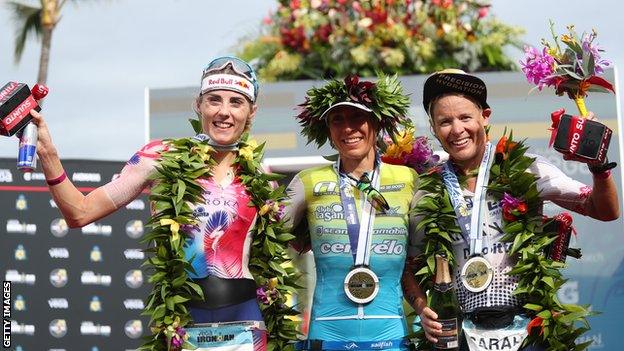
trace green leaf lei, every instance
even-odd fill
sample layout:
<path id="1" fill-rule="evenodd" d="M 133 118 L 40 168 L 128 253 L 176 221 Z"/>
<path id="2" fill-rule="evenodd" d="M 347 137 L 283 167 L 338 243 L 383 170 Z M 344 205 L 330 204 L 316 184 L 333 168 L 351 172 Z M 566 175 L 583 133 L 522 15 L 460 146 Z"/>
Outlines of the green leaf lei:
<path id="1" fill-rule="evenodd" d="M 182 344 L 182 348 L 195 349 L 188 341 L 184 328 L 192 322 L 185 301 L 203 301 L 202 289 L 189 278 L 188 271 L 193 271 L 191 264 L 185 257 L 183 248 L 188 235 L 183 227 L 197 224 L 190 204 L 201 203 L 203 190 L 197 179 L 211 177 L 212 168 L 215 163 L 212 157 L 213 149 L 205 143 L 189 138 L 174 139 L 164 141 L 169 150 L 162 152 L 156 173 L 152 178 L 156 184 L 152 189 L 150 197 L 155 213 L 147 224 L 150 230 L 141 241 L 148 244 L 149 257 L 144 264 L 151 273 L 149 280 L 153 288 L 147 299 L 143 315 L 149 315 L 152 336 L 147 337 L 140 350 L 177 350 L 176 345 Z M 288 350 L 297 336 L 296 323 L 291 317 L 299 315 L 295 309 L 286 305 L 286 297 L 296 292 L 299 274 L 289 263 L 287 244 L 295 236 L 286 232 L 281 215 L 281 202 L 286 198 L 284 185 L 274 189 L 270 183 L 282 176 L 263 172 L 260 164 L 263 154 L 264 144 L 258 146 L 244 134 L 235 163 L 238 167 L 238 175 L 251 197 L 249 205 L 258 208 L 258 215 L 253 231 L 249 268 L 256 282 L 269 298 L 260 305 L 268 335 L 268 350 Z M 197 121 L 191 121 L 196 128 Z"/>
<path id="2" fill-rule="evenodd" d="M 521 201 L 527 206 L 512 209 L 504 220 L 504 236 L 501 241 L 513 243 L 510 253 L 517 258 L 517 263 L 509 273 L 517 276 L 519 281 L 514 293 L 524 304 L 525 311 L 532 319 L 528 326 L 529 334 L 523 345 L 536 344 L 545 345 L 548 350 L 585 350 L 592 341 L 576 345 L 576 339 L 590 329 L 586 317 L 592 315 L 587 306 L 560 303 L 556 294 L 558 290 L 566 281 L 559 270 L 565 267 L 564 263 L 548 259 L 544 254 L 545 248 L 556 239 L 558 233 L 545 228 L 549 221 L 544 221 L 541 211 L 541 203 L 536 184 L 537 177 L 527 171 L 534 159 L 524 155 L 528 147 L 522 142 L 513 142 L 511 132 L 509 138 L 503 135 L 496 148 L 495 159 L 490 171 L 488 190 L 496 199 L 502 200 L 506 193 Z M 446 253 L 451 265 L 455 266 L 457 263 L 453 253 L 451 236 L 461 233 L 456 221 L 456 216 L 438 169 L 420 177 L 420 189 L 428 193 L 418 203 L 415 210 L 417 214 L 423 218 L 418 225 L 418 231 L 424 228 L 423 253 L 418 259 L 421 268 L 415 273 L 424 288 L 430 290 L 435 269 L 434 254 L 441 251 Z M 460 178 L 460 182 L 465 182 L 465 178 Z M 418 347 L 425 347 L 426 342 Z"/>

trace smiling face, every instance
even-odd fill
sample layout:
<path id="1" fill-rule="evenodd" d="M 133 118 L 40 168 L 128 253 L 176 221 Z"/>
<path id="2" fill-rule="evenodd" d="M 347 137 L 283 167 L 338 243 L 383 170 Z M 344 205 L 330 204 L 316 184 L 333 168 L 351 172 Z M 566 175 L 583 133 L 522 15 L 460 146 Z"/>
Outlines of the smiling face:
<path id="1" fill-rule="evenodd" d="M 483 110 L 471 100 L 461 95 L 446 95 L 432 102 L 431 111 L 431 119 L 433 131 L 435 135 L 442 145 L 443 149 L 448 153 L 450 157 L 462 170 L 466 171 L 478 168 L 484 152 L 487 139 L 484 128 L 489 123 L 490 109 Z"/>
<path id="2" fill-rule="evenodd" d="M 378 124 L 371 113 L 349 106 L 339 106 L 327 114 L 331 143 L 339 153 L 342 161 L 359 163 L 364 159 L 369 159 L 374 161 L 375 151 L 375 144 L 378 128 Z"/>
<path id="3" fill-rule="evenodd" d="M 199 99 L 197 107 L 202 119 L 203 132 L 209 136 L 213 141 L 221 145 L 227 145 L 232 144 L 238 141 L 244 131 L 247 129 L 256 113 L 257 105 L 252 105 L 243 94 L 227 90 L 214 90 L 203 94 Z"/>

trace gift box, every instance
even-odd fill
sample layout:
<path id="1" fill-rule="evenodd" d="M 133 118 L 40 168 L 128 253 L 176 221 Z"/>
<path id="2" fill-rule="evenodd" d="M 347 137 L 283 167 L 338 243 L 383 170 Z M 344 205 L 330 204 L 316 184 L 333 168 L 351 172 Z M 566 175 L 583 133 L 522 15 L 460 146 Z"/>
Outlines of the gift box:
<path id="1" fill-rule="evenodd" d="M 604 163 L 606 157 L 612 133 L 611 129 L 599 122 L 581 117 L 565 114 L 559 115 L 553 114 L 553 128 L 554 148 L 558 151 L 567 155 L 571 159 L 587 163 Z"/>
<path id="2" fill-rule="evenodd" d="M 39 112 L 41 109 L 31 92 L 29 88 L 26 84 L 14 82 L 9 82 L 0 89 L 0 135 L 11 136 L 18 132 L 29 123 L 32 118 L 30 114 L 30 110 L 34 109 Z"/>

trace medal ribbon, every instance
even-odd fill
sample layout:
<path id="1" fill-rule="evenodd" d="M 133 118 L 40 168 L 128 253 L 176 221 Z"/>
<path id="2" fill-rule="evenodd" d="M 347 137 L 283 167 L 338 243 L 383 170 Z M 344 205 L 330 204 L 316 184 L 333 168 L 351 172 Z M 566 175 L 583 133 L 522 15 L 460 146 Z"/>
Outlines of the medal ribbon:
<path id="1" fill-rule="evenodd" d="M 366 173 L 363 174 L 360 180 L 356 180 L 352 177 L 339 171 L 340 157 L 334 165 L 334 169 L 338 175 L 339 181 L 340 195 L 344 216 L 347 226 L 351 251 L 353 256 L 355 265 L 368 265 L 370 258 L 370 248 L 372 244 L 372 234 L 377 204 L 388 206 L 386 201 L 380 193 L 375 189 L 379 186 L 380 180 L 379 171 L 380 167 L 380 163 L 377 158 L 375 162 L 376 166 L 371 177 Z M 361 208 L 361 226 L 353 193 L 349 191 L 351 187 L 355 187 L 362 192 Z"/>
<path id="2" fill-rule="evenodd" d="M 464 239 L 468 244 L 470 249 L 470 256 L 482 253 L 482 223 L 481 216 L 484 211 L 486 188 L 489 178 L 489 172 L 492 160 L 493 162 L 492 151 L 493 145 L 488 142 L 480 165 L 473 202 L 472 210 L 469 211 L 456 175 L 449 159 L 443 166 L 442 179 L 449 194 L 449 197 L 455 211 L 458 223 Z"/>

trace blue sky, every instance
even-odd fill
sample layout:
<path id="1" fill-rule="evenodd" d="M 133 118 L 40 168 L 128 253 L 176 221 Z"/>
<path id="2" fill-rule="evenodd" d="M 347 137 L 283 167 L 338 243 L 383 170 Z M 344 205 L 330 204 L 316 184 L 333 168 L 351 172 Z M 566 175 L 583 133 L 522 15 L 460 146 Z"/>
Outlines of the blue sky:
<path id="1" fill-rule="evenodd" d="M 263 17 L 277 5 L 276 0 L 157 0 L 91 0 L 69 2 L 63 10 L 63 17 L 54 33 L 48 82 L 51 92 L 45 103 L 44 112 L 57 148 L 62 158 L 83 158 L 113 160 L 125 160 L 144 144 L 144 92 L 146 87 L 164 88 L 198 86 L 201 70 L 214 56 L 231 53 L 241 37 L 257 32 Z M 554 20 L 560 33 L 569 24 L 575 24 L 579 32 L 595 28 L 599 33 L 598 42 L 607 51 L 605 56 L 620 66 L 618 81 L 622 82 L 624 67 L 624 46 L 621 38 L 624 28 L 621 18 L 624 3 L 614 0 L 595 2 L 572 0 L 534 0 L 512 1 L 494 0 L 491 12 L 506 23 L 524 27 L 527 31 L 524 40 L 537 46 L 541 38 L 549 38 L 548 18 Z M 0 0 L 0 53 L 0 85 L 10 81 L 21 81 L 31 85 L 36 80 L 40 46 L 34 41 L 29 42 L 20 65 L 14 65 L 12 56 L 14 25 L 6 8 L 5 0 Z M 2 137 L 0 141 L 0 157 L 15 157 L 17 150 L 17 140 Z M 510 54 L 519 59 L 522 53 L 513 49 Z"/>

